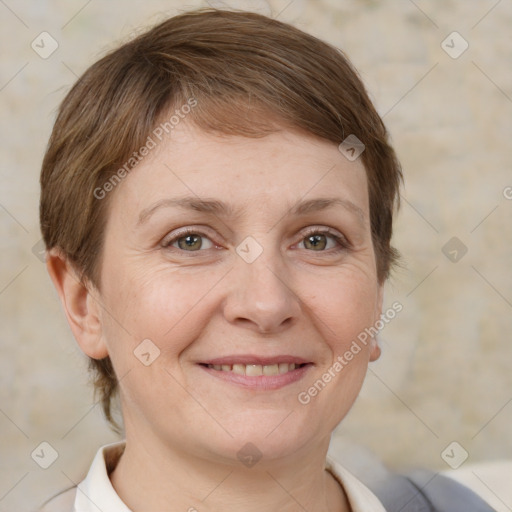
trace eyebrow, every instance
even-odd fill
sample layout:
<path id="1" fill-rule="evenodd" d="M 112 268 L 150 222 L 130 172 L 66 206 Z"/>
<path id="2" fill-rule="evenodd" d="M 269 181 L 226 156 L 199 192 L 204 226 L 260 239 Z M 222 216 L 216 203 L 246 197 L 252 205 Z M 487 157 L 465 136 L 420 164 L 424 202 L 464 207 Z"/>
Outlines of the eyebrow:
<path id="1" fill-rule="evenodd" d="M 246 211 L 245 207 L 236 210 L 230 205 L 224 202 L 211 198 L 200 198 L 188 196 L 162 199 L 149 207 L 140 212 L 137 225 L 143 224 L 154 214 L 156 210 L 163 208 L 178 208 L 206 213 L 221 217 L 239 217 Z M 287 215 L 304 215 L 332 208 L 336 206 L 340 206 L 356 215 L 360 221 L 364 224 L 366 217 L 362 209 L 350 200 L 340 198 L 336 197 L 332 198 L 327 197 L 325 198 L 318 198 L 302 201 L 292 207 Z"/>

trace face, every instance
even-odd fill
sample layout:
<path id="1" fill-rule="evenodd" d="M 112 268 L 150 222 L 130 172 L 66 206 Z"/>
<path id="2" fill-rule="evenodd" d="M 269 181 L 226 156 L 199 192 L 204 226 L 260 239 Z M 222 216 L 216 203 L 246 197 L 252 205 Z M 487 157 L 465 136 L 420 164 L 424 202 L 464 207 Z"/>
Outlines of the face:
<path id="1" fill-rule="evenodd" d="M 205 133 L 183 122 L 157 148 L 138 164 L 112 194 L 101 271 L 101 337 L 119 378 L 127 435 L 212 459 L 235 460 L 237 452 L 250 441 L 269 459 L 289 456 L 326 439 L 348 411 L 359 392 L 369 361 L 379 356 L 375 341 L 353 344 L 359 334 L 375 323 L 381 312 L 382 290 L 377 281 L 375 256 L 371 238 L 366 172 L 360 159 L 350 163 L 332 143 L 290 131 L 282 131 L 263 138 L 221 137 Z"/>

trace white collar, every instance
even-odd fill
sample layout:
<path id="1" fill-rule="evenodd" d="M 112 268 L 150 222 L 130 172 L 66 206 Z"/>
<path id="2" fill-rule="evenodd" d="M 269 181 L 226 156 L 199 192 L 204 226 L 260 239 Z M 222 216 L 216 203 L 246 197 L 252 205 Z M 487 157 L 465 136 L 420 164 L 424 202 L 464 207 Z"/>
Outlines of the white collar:
<path id="1" fill-rule="evenodd" d="M 115 462 L 124 448 L 125 443 L 124 441 L 103 446 L 99 449 L 94 459 L 86 477 L 77 487 L 73 512 L 131 512 L 129 508 L 124 504 L 114 489 L 109 479 L 107 467 Z M 353 512 L 386 512 L 382 504 L 368 488 L 345 468 L 335 461 L 329 458 L 326 464 L 327 469 L 331 472 L 342 486 L 347 496 Z"/>
<path id="2" fill-rule="evenodd" d="M 351 507 L 352 512 L 386 512 L 384 506 L 371 490 L 367 487 L 349 471 L 340 464 L 333 460 L 328 458 L 326 463 L 326 467 L 337 480 L 343 488 L 346 494 Z"/>
<path id="3" fill-rule="evenodd" d="M 103 446 L 99 449 L 91 465 L 86 477 L 78 486 L 75 499 L 73 512 L 131 512 L 129 508 L 124 504 L 114 489 L 109 478 L 107 468 L 109 458 L 124 450 L 124 441 Z"/>

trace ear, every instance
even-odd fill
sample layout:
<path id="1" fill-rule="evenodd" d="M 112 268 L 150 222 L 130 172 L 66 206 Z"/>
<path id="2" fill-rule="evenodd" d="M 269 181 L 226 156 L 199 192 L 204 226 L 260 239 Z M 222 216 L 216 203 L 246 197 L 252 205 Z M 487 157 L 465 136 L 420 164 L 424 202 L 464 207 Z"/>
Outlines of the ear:
<path id="1" fill-rule="evenodd" d="M 376 305 L 374 317 L 374 324 L 379 320 L 382 314 L 383 299 L 384 293 L 384 284 L 380 284 L 377 291 Z M 378 343 L 377 337 L 373 337 L 371 341 L 370 352 L 370 361 L 375 361 L 380 357 L 381 353 L 381 349 Z"/>
<path id="2" fill-rule="evenodd" d="M 83 352 L 88 356 L 95 359 L 101 359 L 109 355 L 102 334 L 98 303 L 92 293 L 96 289 L 90 284 L 90 289 L 82 284 L 74 268 L 65 255 L 59 249 L 53 248 L 47 254 L 46 263 L 48 272 L 59 295 L 69 324 L 74 336 Z"/>

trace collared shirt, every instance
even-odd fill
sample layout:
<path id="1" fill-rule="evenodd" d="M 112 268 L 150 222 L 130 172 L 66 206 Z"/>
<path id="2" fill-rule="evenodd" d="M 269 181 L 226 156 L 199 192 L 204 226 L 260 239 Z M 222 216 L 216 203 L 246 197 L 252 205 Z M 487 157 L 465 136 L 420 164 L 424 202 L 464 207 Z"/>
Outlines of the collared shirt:
<path id="1" fill-rule="evenodd" d="M 115 466 L 124 448 L 124 442 L 120 442 L 101 447 L 97 453 L 86 477 L 78 486 L 65 491 L 49 501 L 39 512 L 131 512 L 129 508 L 125 505 L 114 489 L 109 478 L 109 474 Z M 335 461 L 328 460 L 325 467 L 330 471 L 344 489 L 353 512 L 386 512 L 382 504 L 368 488 L 346 469 Z"/>

